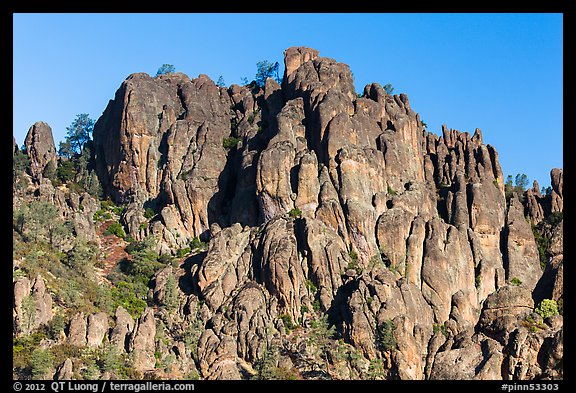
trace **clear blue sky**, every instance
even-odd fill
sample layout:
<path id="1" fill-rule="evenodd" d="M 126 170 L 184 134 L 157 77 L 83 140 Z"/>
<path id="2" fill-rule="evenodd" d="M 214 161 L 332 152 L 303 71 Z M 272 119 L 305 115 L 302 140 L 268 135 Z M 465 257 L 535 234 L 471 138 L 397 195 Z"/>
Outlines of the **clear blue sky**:
<path id="1" fill-rule="evenodd" d="M 440 133 L 442 123 L 457 130 L 473 132 L 476 127 L 483 129 L 484 142 L 497 148 L 504 174 L 526 173 L 530 180 L 538 180 L 541 186 L 549 186 L 549 169 L 563 166 L 563 20 L 561 14 L 14 14 L 14 83 L 13 132 L 18 144 L 22 144 L 28 128 L 36 121 L 42 120 L 51 125 L 57 145 L 65 135 L 66 129 L 78 113 L 87 113 L 96 121 L 123 80 L 133 72 L 146 72 L 154 76 L 160 64 L 169 63 L 192 78 L 205 73 L 215 80 L 222 74 L 227 85 L 240 82 L 242 77 L 254 78 L 256 62 L 265 59 L 282 63 L 284 49 L 293 46 L 308 46 L 319 50 L 320 54 L 348 64 L 353 72 L 358 93 L 370 82 L 392 83 L 395 93 L 407 93 L 413 108 L 428 125 L 428 131 Z"/>

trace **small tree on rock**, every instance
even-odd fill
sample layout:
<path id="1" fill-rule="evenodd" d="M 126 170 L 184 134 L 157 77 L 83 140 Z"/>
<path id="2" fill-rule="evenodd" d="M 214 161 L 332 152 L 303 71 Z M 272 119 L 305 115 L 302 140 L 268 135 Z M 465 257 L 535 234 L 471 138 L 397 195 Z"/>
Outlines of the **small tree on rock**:
<path id="1" fill-rule="evenodd" d="M 69 127 L 67 127 L 67 134 L 64 141 L 59 143 L 59 155 L 71 158 L 75 155 L 79 155 L 81 154 L 86 143 L 91 140 L 91 137 L 95 123 L 94 120 L 89 117 L 89 115 L 84 113 L 85 114 L 78 114 L 75 119 Z"/>
<path id="2" fill-rule="evenodd" d="M 383 86 L 383 88 L 388 95 L 391 95 L 393 93 L 394 89 L 394 87 L 389 83 L 387 83 L 387 84 Z"/>
<path id="3" fill-rule="evenodd" d="M 170 73 L 174 73 L 175 72 L 175 68 L 174 65 L 170 64 L 163 64 L 162 66 L 158 68 L 156 75 L 156 77 Z"/>
<path id="4" fill-rule="evenodd" d="M 255 79 L 256 84 L 261 87 L 264 87 L 267 77 L 274 78 L 278 82 L 280 82 L 278 71 L 279 69 L 279 63 L 277 62 L 273 63 L 266 60 L 264 60 L 257 63 L 257 71 Z"/>

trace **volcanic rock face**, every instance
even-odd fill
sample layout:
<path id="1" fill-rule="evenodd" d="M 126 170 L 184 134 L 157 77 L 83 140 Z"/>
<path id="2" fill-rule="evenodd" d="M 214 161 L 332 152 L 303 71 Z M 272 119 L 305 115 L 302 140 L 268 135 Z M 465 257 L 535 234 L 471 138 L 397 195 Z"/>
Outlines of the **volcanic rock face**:
<path id="1" fill-rule="evenodd" d="M 127 206 L 121 219 L 128 233 L 137 240 L 153 234 L 158 240 L 158 251 L 175 253 L 197 236 L 209 246 L 186 261 L 186 274 L 180 275 L 179 305 L 171 319 L 149 307 L 137 321 L 119 306 L 111 330 L 103 315 L 76 315 L 70 323 L 68 340 L 75 345 L 99 347 L 106 337 L 120 352 L 133 354 L 135 369 L 144 372 L 154 369 L 156 354 L 171 354 L 206 379 L 239 379 L 256 374 L 255 367 L 275 352 L 276 366 L 297 371 L 300 377 L 367 378 L 381 364 L 380 378 L 423 379 L 562 378 L 562 325 L 560 317 L 530 326 L 534 308 L 544 298 L 562 300 L 563 250 L 562 220 L 541 230 L 550 240 L 544 270 L 532 226 L 559 216 L 563 209 L 562 170 L 553 169 L 551 195 L 541 196 L 537 187 L 507 201 L 502 173 L 495 148 L 483 143 L 481 129 L 472 135 L 443 127 L 441 137 L 427 131 L 405 95 L 390 95 L 377 83 L 368 84 L 358 96 L 349 67 L 308 48 L 287 48 L 282 85 L 269 78 L 264 85 L 218 87 L 204 74 L 192 80 L 179 72 L 155 77 L 136 73 L 126 79 L 94 127 L 97 172 L 106 194 Z M 155 337 L 157 320 L 169 321 L 174 332 L 178 325 L 198 327 L 195 346 L 188 348 L 178 333 L 171 349 Z M 158 304 L 166 295 L 167 279 L 179 270 L 167 267 L 156 274 L 153 295 Z M 335 329 L 335 339 L 330 345 L 318 337 L 323 315 Z M 14 315 L 20 315 L 22 293 L 29 291 L 30 283 L 18 282 Z M 343 350 L 361 360 L 344 370 L 339 367 Z M 155 217 L 147 222 L 145 209 L 154 209 Z M 68 365 L 63 364 L 61 375 L 68 375 Z"/>

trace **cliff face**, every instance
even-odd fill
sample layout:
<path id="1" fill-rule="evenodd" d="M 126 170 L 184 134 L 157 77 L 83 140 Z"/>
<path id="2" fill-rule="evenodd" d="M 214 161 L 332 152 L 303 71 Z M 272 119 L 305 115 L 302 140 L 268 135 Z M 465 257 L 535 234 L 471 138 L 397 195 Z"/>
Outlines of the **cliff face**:
<path id="1" fill-rule="evenodd" d="M 412 110 L 407 95 L 388 95 L 377 82 L 367 85 L 358 97 L 348 65 L 320 56 L 317 50 L 300 47 L 285 50 L 286 71 L 281 85 L 269 78 L 264 87 L 246 86 L 217 87 L 206 75 L 193 79 L 179 73 L 155 77 L 137 73 L 127 78 L 94 127 L 95 165 L 105 193 L 126 206 L 121 218 L 127 232 L 136 240 L 155 235 L 160 253 L 175 253 L 196 237 L 209 243 L 207 250 L 189 258 L 182 268 L 161 273 L 179 277 L 181 293 L 177 320 L 199 319 L 202 325 L 196 354 L 177 353 L 197 368 L 202 379 L 243 379 L 272 348 L 279 348 L 277 366 L 296 370 L 302 378 L 365 378 L 376 365 L 382 365 L 379 377 L 407 379 L 475 379 L 562 378 L 562 323 L 556 320 L 533 330 L 526 321 L 542 298 L 562 299 L 562 225 L 548 229 L 553 240 L 544 272 L 541 268 L 538 249 L 529 220 L 535 225 L 562 209 L 562 170 L 552 170 L 553 193 L 546 198 L 531 190 L 523 196 L 515 195 L 507 203 L 503 176 L 494 147 L 484 144 L 479 128 L 472 135 L 443 127 L 441 136 L 427 132 L 418 114 Z M 126 351 L 140 353 L 137 364 L 143 370 L 154 368 L 154 313 L 150 310 L 137 322 L 118 323 L 111 334 L 132 337 Z M 323 314 L 335 328 L 337 339 L 323 346 L 312 338 Z M 337 356 L 342 351 L 353 351 L 363 360 L 351 365 Z M 154 292 L 161 297 L 166 280 L 156 278 Z M 147 207 L 157 214 L 151 219 L 144 217 Z M 126 320 L 118 310 L 116 321 Z"/>

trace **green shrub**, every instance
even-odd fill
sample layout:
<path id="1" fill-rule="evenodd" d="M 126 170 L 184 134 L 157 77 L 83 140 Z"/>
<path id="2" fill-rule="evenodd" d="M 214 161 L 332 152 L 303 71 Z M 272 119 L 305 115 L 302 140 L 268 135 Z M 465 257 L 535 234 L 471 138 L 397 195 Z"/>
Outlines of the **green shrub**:
<path id="1" fill-rule="evenodd" d="M 538 227 L 533 225 L 532 230 L 537 246 L 539 254 L 540 264 L 541 269 L 544 270 L 548 262 L 548 252 L 550 245 L 551 239 L 545 235 L 541 235 Z"/>
<path id="2" fill-rule="evenodd" d="M 23 236 L 24 241 L 33 243 L 44 242 L 48 243 L 53 246 L 62 240 L 69 238 L 72 234 L 72 226 L 71 222 L 63 221 L 56 206 L 46 201 L 33 201 L 24 204 L 17 210 L 13 210 L 13 226 L 16 231 Z"/>
<path id="3" fill-rule="evenodd" d="M 283 322 L 286 333 L 287 333 L 291 332 L 289 331 L 296 328 L 297 326 L 292 321 L 292 319 L 290 315 L 286 314 L 281 314 L 279 317 Z"/>
<path id="4" fill-rule="evenodd" d="M 155 216 L 155 213 L 153 209 L 151 208 L 146 208 L 144 215 L 144 216 L 146 219 L 150 219 Z"/>
<path id="5" fill-rule="evenodd" d="M 166 253 L 165 254 L 161 254 L 158 258 L 158 262 L 164 265 L 176 267 L 179 266 L 179 259 L 172 257 L 170 254 Z"/>
<path id="6" fill-rule="evenodd" d="M 200 378 L 200 376 L 196 370 L 192 370 L 185 376 L 185 380 L 199 380 Z"/>
<path id="7" fill-rule="evenodd" d="M 197 312 L 196 318 L 191 319 L 190 322 L 183 335 L 183 339 L 185 346 L 190 352 L 193 359 L 197 360 L 198 356 L 197 352 L 199 340 L 204 330 L 204 323 L 200 317 L 200 313 Z M 198 306 L 198 310 L 200 310 L 201 306 L 199 302 Z"/>
<path id="8" fill-rule="evenodd" d="M 397 192 L 389 186 L 387 186 L 387 191 L 388 195 L 392 196 L 396 196 L 397 194 Z"/>
<path id="9" fill-rule="evenodd" d="M 30 165 L 30 160 L 28 155 L 20 151 L 13 155 L 13 173 L 14 177 L 17 177 L 29 171 Z"/>
<path id="10" fill-rule="evenodd" d="M 276 345 L 272 345 L 267 347 L 265 352 L 261 358 L 257 359 L 254 365 L 254 369 L 257 373 L 250 379 L 257 380 L 267 380 L 290 379 L 288 378 L 283 378 L 278 375 L 278 371 L 279 369 L 276 365 L 279 359 L 279 349 Z"/>
<path id="11" fill-rule="evenodd" d="M 298 218 L 302 217 L 302 211 L 298 208 L 294 208 L 289 211 L 289 217 L 294 218 Z"/>
<path id="12" fill-rule="evenodd" d="M 327 350 L 330 344 L 330 343 L 334 338 L 336 331 L 336 326 L 334 325 L 330 326 L 328 315 L 322 315 L 320 318 L 310 321 L 310 327 L 311 329 L 309 338 L 311 343 L 322 346 L 326 347 Z"/>
<path id="13" fill-rule="evenodd" d="M 88 242 L 81 238 L 78 237 L 72 249 L 68 252 L 67 257 L 64 262 L 68 266 L 84 276 L 88 275 L 92 268 L 94 267 L 96 260 L 97 247 L 93 244 Z"/>
<path id="14" fill-rule="evenodd" d="M 132 275 L 137 280 L 141 282 L 142 284 L 147 285 L 156 271 L 164 266 L 157 260 L 158 256 L 154 252 L 148 251 L 141 251 L 133 254 L 133 259 L 126 264 L 125 273 Z"/>
<path id="15" fill-rule="evenodd" d="M 190 177 L 192 174 L 192 169 L 186 171 L 182 171 L 179 175 L 178 178 L 184 181 L 185 181 L 190 178 Z"/>
<path id="16" fill-rule="evenodd" d="M 39 329 L 39 330 L 29 335 L 22 336 L 17 338 L 13 338 L 13 367 L 16 369 L 24 369 L 29 367 L 33 351 L 36 349 L 42 340 L 48 337 L 45 329 Z"/>
<path id="17" fill-rule="evenodd" d="M 375 360 L 371 360 L 369 366 L 368 371 L 366 375 L 366 379 L 371 380 L 381 379 L 385 377 L 386 374 L 382 359 L 373 359 Z"/>
<path id="18" fill-rule="evenodd" d="M 358 255 L 354 250 L 350 250 L 348 254 L 351 260 L 351 261 L 348 265 L 348 269 L 350 269 L 355 270 L 359 275 L 362 271 L 362 268 L 359 266 L 358 261 Z"/>
<path id="19" fill-rule="evenodd" d="M 557 302 L 555 300 L 549 299 L 543 299 L 539 306 L 535 308 L 535 311 L 545 319 L 550 317 L 554 315 L 558 315 L 559 314 Z"/>
<path id="20" fill-rule="evenodd" d="M 155 245 L 155 241 L 153 237 L 149 236 L 140 241 L 136 241 L 132 242 L 126 247 L 125 251 L 129 254 L 133 255 L 139 252 L 150 252 L 154 249 Z"/>
<path id="21" fill-rule="evenodd" d="M 519 279 L 515 277 L 510 281 L 512 285 L 518 286 L 522 284 L 522 281 Z"/>
<path id="22" fill-rule="evenodd" d="M 126 208 L 122 206 L 114 206 L 112 209 L 113 213 L 120 217 L 125 212 Z"/>
<path id="23" fill-rule="evenodd" d="M 553 226 L 554 227 L 558 225 L 563 219 L 563 212 L 553 212 L 546 218 L 546 222 Z"/>
<path id="24" fill-rule="evenodd" d="M 87 380 L 95 380 L 99 379 L 100 375 L 100 369 L 96 363 L 96 359 L 92 357 L 87 358 L 89 359 L 85 359 L 85 367 L 82 371 L 82 377 Z"/>
<path id="25" fill-rule="evenodd" d="M 57 164 L 53 161 L 49 161 L 44 169 L 43 174 L 43 176 L 51 181 L 55 186 L 58 185 L 59 181 L 57 177 Z"/>
<path id="26" fill-rule="evenodd" d="M 112 219 L 112 217 L 110 213 L 104 209 L 100 209 L 96 211 L 93 216 L 93 220 L 99 222 Z"/>
<path id="27" fill-rule="evenodd" d="M 207 243 L 201 241 L 198 237 L 195 237 L 191 240 L 190 245 L 191 249 L 205 250 L 207 246 Z"/>
<path id="28" fill-rule="evenodd" d="M 107 236 L 114 235 L 120 238 L 124 238 L 126 235 L 122 226 L 119 222 L 114 222 L 107 227 L 103 234 L 103 235 Z"/>
<path id="29" fill-rule="evenodd" d="M 229 137 L 227 137 L 223 139 L 223 147 L 226 149 L 233 149 L 237 147 L 237 145 L 241 140 L 241 138 Z"/>
<path id="30" fill-rule="evenodd" d="M 436 333 L 440 332 L 441 333 L 448 339 L 449 333 L 448 327 L 444 324 L 435 323 L 434 325 L 433 323 L 433 332 Z"/>
<path id="31" fill-rule="evenodd" d="M 317 288 L 314 284 L 310 279 L 307 279 L 305 283 L 307 289 L 313 294 L 317 292 Z"/>
<path id="32" fill-rule="evenodd" d="M 109 198 L 100 202 L 101 208 L 101 209 L 109 211 L 116 207 L 116 204 Z"/>
<path id="33" fill-rule="evenodd" d="M 102 368 L 103 372 L 109 372 L 117 374 L 121 374 L 121 370 L 123 369 L 124 365 L 124 360 L 122 356 L 119 352 L 116 346 L 110 345 L 104 349 L 101 360 L 102 364 Z"/>
<path id="34" fill-rule="evenodd" d="M 125 281 L 121 281 L 111 288 L 111 295 L 116 307 L 121 306 L 135 319 L 139 318 L 141 314 L 148 304 L 143 300 L 137 297 L 135 293 L 134 285 Z"/>
<path id="35" fill-rule="evenodd" d="M 71 181 L 75 178 L 76 174 L 76 170 L 75 166 L 73 162 L 68 160 L 60 160 L 57 167 L 56 171 L 56 175 L 59 180 L 63 183 L 67 183 Z"/>
<path id="36" fill-rule="evenodd" d="M 50 347 L 50 351 L 54 358 L 53 364 L 58 365 L 62 364 L 67 358 L 80 358 L 82 355 L 82 347 L 73 346 L 64 341 L 63 343 L 57 344 Z"/>
<path id="37" fill-rule="evenodd" d="M 381 349 L 385 351 L 390 351 L 396 348 L 397 342 L 394 334 L 395 326 L 392 320 L 388 320 L 378 326 L 377 331 L 377 341 Z"/>
<path id="38" fill-rule="evenodd" d="M 349 253 L 349 256 L 352 262 L 353 263 L 357 263 L 358 259 L 358 254 L 353 250 L 352 249 Z"/>
<path id="39" fill-rule="evenodd" d="M 30 363 L 32 378 L 35 379 L 50 379 L 48 373 L 52 370 L 53 366 L 54 357 L 49 350 L 45 350 L 37 348 L 32 351 Z"/>
<path id="40" fill-rule="evenodd" d="M 316 299 L 313 303 L 313 310 L 316 312 L 320 311 L 320 303 L 318 299 Z"/>
<path id="41" fill-rule="evenodd" d="M 155 250 L 155 240 L 153 237 L 149 236 L 140 241 L 136 241 L 130 244 L 126 247 L 126 251 L 133 257 L 130 259 L 125 259 L 119 263 L 120 271 L 133 277 L 135 283 L 138 282 L 145 288 L 154 274 L 165 265 L 159 262 L 159 257 Z"/>
<path id="42" fill-rule="evenodd" d="M 177 250 L 177 256 L 178 258 L 182 258 L 189 254 L 191 252 L 191 248 L 190 247 L 187 247 Z"/>

